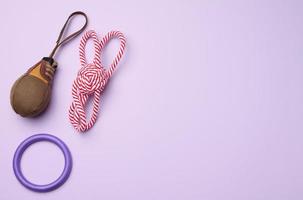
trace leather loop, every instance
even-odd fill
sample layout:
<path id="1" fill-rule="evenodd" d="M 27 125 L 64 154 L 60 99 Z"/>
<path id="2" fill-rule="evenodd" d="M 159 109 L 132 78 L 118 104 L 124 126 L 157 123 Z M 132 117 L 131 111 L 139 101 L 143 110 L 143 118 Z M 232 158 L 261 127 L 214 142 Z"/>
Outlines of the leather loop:
<path id="1" fill-rule="evenodd" d="M 56 43 L 56 45 L 52 51 L 49 57 L 52 58 L 55 54 L 58 48 L 59 47 L 63 44 L 69 42 L 69 41 L 77 36 L 86 28 L 88 21 L 87 15 L 83 12 L 79 11 L 76 11 L 69 16 L 61 30 L 57 40 Z M 72 18 L 73 16 L 77 16 L 75 15 L 80 15 L 84 16 L 85 20 L 85 23 L 81 29 L 75 32 L 68 36 L 64 39 L 62 40 L 63 35 L 69 22 Z"/>

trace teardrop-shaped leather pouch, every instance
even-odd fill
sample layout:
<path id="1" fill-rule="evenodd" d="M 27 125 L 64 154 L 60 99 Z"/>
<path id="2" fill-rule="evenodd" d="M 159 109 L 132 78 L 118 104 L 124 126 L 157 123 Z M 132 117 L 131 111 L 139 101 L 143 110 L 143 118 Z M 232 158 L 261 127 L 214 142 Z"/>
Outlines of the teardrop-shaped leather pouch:
<path id="1" fill-rule="evenodd" d="M 44 111 L 47 107 L 50 101 L 52 89 L 52 84 L 55 73 L 57 67 L 57 63 L 51 58 L 45 57 L 35 65 L 32 67 L 23 75 L 15 82 L 11 90 L 11 94 L 10 96 L 11 100 L 11 104 L 15 112 L 19 114 L 24 117 L 33 117 L 38 115 Z"/>
<path id="2" fill-rule="evenodd" d="M 34 117 L 40 114 L 45 111 L 51 99 L 52 87 L 53 80 L 57 66 L 57 62 L 55 62 L 53 58 L 58 48 L 62 45 L 68 42 L 77 36 L 86 28 L 88 20 L 86 14 L 80 11 L 78 11 L 73 13 L 69 16 L 62 29 L 56 42 L 56 44 L 49 57 L 45 57 L 40 61 L 32 67 L 23 75 L 18 79 L 15 82 L 11 90 L 10 99 L 11 105 L 15 112 L 20 115 L 24 117 Z M 85 17 L 85 23 L 83 27 L 79 30 L 68 36 L 62 40 L 63 35 L 66 28 L 71 18 L 76 15 L 81 15 Z"/>

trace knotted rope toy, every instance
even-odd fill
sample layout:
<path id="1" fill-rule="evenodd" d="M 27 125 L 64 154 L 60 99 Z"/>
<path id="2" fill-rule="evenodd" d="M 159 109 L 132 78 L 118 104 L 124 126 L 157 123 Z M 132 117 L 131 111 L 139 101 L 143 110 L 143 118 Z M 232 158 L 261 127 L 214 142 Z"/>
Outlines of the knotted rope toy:
<path id="1" fill-rule="evenodd" d="M 92 30 L 85 33 L 81 40 L 79 49 L 80 51 L 80 58 L 81 68 L 78 73 L 77 77 L 74 81 L 72 89 L 72 93 L 73 101 L 70 107 L 69 112 L 69 118 L 71 123 L 77 131 L 82 132 L 86 131 L 92 127 L 95 123 L 97 119 L 99 108 L 100 98 L 101 94 L 105 87 L 108 81 L 116 69 L 117 65 L 121 58 L 124 52 L 126 41 L 124 36 L 121 32 L 117 31 L 110 31 L 100 42 L 95 31 Z M 119 51 L 117 55 L 108 69 L 103 66 L 101 60 L 101 53 L 105 46 L 112 38 L 118 38 L 120 41 L 120 47 Z M 87 63 L 85 55 L 85 47 L 89 38 L 93 39 L 95 53 L 94 54 L 94 58 L 92 63 Z M 86 117 L 85 106 L 90 95 L 94 97 L 93 102 L 93 109 L 91 117 L 88 123 Z"/>
<path id="2" fill-rule="evenodd" d="M 57 66 L 57 62 L 53 58 L 58 48 L 64 44 L 68 42 L 77 36 L 86 28 L 88 20 L 86 14 L 80 11 L 78 11 L 73 13 L 69 16 L 62 29 L 56 42 L 56 44 L 49 57 L 45 57 L 31 68 L 15 82 L 11 90 L 10 100 L 13 109 L 17 113 L 24 117 L 33 117 L 38 115 L 44 111 L 47 107 L 49 103 L 51 96 L 51 91 L 53 80 Z M 63 40 L 62 39 L 64 32 L 67 27 L 70 20 L 77 15 L 82 15 L 85 19 L 85 23 L 81 29 L 68 36 Z"/>

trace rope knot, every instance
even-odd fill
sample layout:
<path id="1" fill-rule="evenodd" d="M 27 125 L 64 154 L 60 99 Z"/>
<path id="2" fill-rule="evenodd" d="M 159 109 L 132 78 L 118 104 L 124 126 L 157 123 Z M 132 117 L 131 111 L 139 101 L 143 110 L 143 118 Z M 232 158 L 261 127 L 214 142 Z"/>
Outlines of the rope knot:
<path id="1" fill-rule="evenodd" d="M 116 68 L 116 67 L 122 56 L 125 48 L 125 38 L 121 32 L 117 31 L 111 31 L 100 40 L 98 39 L 97 34 L 93 31 L 87 31 L 83 36 L 81 40 L 79 49 L 80 57 L 81 68 L 78 73 L 77 77 L 73 83 L 72 92 L 73 101 L 70 107 L 69 112 L 69 118 L 71 123 L 75 129 L 81 132 L 87 131 L 89 129 L 94 125 L 97 119 L 101 94 L 107 82 L 112 75 Z M 103 50 L 105 46 L 112 38 L 118 38 L 120 41 L 120 47 L 117 55 L 108 69 L 104 68 L 101 62 L 101 50 Z M 93 38 L 95 53 L 94 59 L 91 64 L 87 64 L 85 54 L 85 48 L 88 38 Z M 90 119 L 87 119 L 87 114 L 85 108 L 88 99 L 93 97 L 93 106 L 92 113 Z"/>
<path id="2" fill-rule="evenodd" d="M 88 65 L 84 66 L 79 70 L 77 79 L 76 80 L 77 85 L 79 90 L 78 89 L 79 93 L 84 94 L 91 94 L 95 92 L 95 91 L 104 87 L 108 79 L 108 78 L 104 72 L 104 70 L 103 70 L 94 64 L 86 64 Z"/>

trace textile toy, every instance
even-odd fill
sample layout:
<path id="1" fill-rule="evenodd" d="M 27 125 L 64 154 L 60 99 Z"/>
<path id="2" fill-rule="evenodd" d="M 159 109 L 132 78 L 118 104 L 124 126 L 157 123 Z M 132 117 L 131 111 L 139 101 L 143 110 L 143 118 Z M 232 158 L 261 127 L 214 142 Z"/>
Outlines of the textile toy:
<path id="1" fill-rule="evenodd" d="M 69 112 L 69 118 L 71 123 L 77 131 L 84 132 L 91 128 L 95 123 L 97 119 L 99 108 L 100 98 L 101 94 L 105 87 L 108 81 L 116 69 L 117 65 L 121 58 L 124 52 L 126 41 L 124 36 L 121 32 L 117 31 L 112 31 L 105 35 L 101 41 L 99 40 L 95 31 L 89 31 L 84 34 L 81 40 L 79 50 L 80 48 L 80 58 L 81 68 L 78 73 L 77 77 L 74 81 L 72 89 L 72 93 L 73 101 L 70 107 Z M 107 70 L 101 61 L 101 53 L 105 47 L 105 45 L 113 38 L 118 38 L 120 41 L 120 46 L 119 51 L 117 55 L 108 69 Z M 89 38 L 93 38 L 94 48 L 94 58 L 92 63 L 87 63 L 85 55 L 85 47 L 87 42 Z M 87 101 L 90 96 L 93 96 L 93 108 L 91 118 L 87 123 L 85 108 Z"/>
<path id="2" fill-rule="evenodd" d="M 49 103 L 51 97 L 52 87 L 53 80 L 57 66 L 57 62 L 53 58 L 58 48 L 64 44 L 70 41 L 77 36 L 86 28 L 88 20 L 86 14 L 80 11 L 78 11 L 73 13 L 69 16 L 62 29 L 57 40 L 54 48 L 49 56 L 44 58 L 32 67 L 23 75 L 15 82 L 11 90 L 10 101 L 12 107 L 16 113 L 24 117 L 33 117 L 38 115 L 42 113 L 47 107 Z M 79 30 L 68 36 L 62 40 L 63 35 L 72 17 L 77 15 L 82 15 L 85 19 L 85 23 L 83 27 Z"/>

